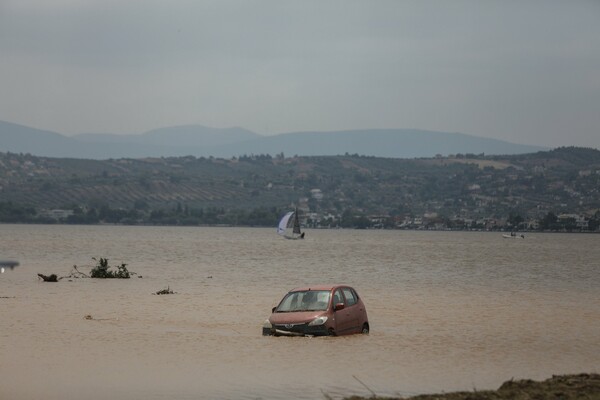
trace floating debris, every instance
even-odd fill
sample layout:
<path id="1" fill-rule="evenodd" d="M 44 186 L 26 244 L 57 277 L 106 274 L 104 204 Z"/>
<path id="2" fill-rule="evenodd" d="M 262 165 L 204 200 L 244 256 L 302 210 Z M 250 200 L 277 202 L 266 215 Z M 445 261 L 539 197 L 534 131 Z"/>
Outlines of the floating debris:
<path id="1" fill-rule="evenodd" d="M 130 273 L 126 267 L 127 264 L 123 263 L 116 266 L 117 271 L 108 270 L 112 267 L 108 263 L 108 259 L 102 257 L 98 260 L 94 257 L 91 258 L 96 261 L 97 261 L 97 265 L 92 269 L 91 274 L 91 278 L 114 278 L 127 279 L 135 273 Z"/>
<path id="2" fill-rule="evenodd" d="M 97 262 L 96 266 L 92 268 L 90 275 L 82 272 L 78 269 L 77 265 L 73 265 L 73 268 L 69 275 L 60 277 L 55 274 L 47 275 L 37 273 L 39 278 L 46 282 L 57 282 L 62 279 L 68 279 L 68 281 L 72 283 L 72 279 L 85 278 L 114 278 L 127 279 L 136 274 L 137 273 L 128 271 L 125 263 L 116 266 L 117 271 L 109 270 L 110 266 L 107 258 L 100 258 Z M 97 260 L 93 256 L 92 259 Z"/>
<path id="3" fill-rule="evenodd" d="M 95 318 L 91 315 L 89 314 L 82 317 L 86 320 L 103 321 L 117 321 L 120 319 L 118 318 Z"/>
<path id="4" fill-rule="evenodd" d="M 158 295 L 173 294 L 175 294 L 176 293 L 171 290 L 170 291 L 170 287 L 165 288 L 167 289 L 163 289 L 158 291 L 152 294 Z"/>
<path id="5" fill-rule="evenodd" d="M 45 282 L 58 282 L 59 279 L 56 274 L 46 275 L 38 273 L 38 277 L 42 279 Z"/>
<path id="6" fill-rule="evenodd" d="M 69 275 L 61 278 L 90 278 L 90 276 L 78 270 L 77 265 L 73 265 L 73 269 Z"/>

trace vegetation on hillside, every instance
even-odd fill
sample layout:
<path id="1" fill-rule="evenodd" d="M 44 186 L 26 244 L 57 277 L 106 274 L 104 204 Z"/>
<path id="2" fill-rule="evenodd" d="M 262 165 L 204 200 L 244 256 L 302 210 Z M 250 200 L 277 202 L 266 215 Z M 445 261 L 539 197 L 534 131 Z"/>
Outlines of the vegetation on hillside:
<path id="1" fill-rule="evenodd" d="M 518 156 L 491 156 L 468 154 L 422 159 L 391 159 L 352 155 L 320 157 L 286 157 L 282 154 L 242 156 L 230 159 L 185 157 L 171 158 L 99 160 L 57 159 L 20 154 L 0 153 L 0 222 L 21 222 L 90 224 L 99 223 L 187 225 L 219 225 L 274 226 L 281 214 L 290 208 L 299 206 L 305 216 L 304 223 L 313 226 L 370 227 L 412 227 L 420 220 L 419 228 L 443 227 L 451 229 L 487 228 L 501 222 L 505 228 L 529 229 L 535 220 L 536 229 L 575 230 L 582 228 L 580 216 L 585 218 L 585 230 L 596 230 L 600 224 L 600 150 L 570 147 Z"/>

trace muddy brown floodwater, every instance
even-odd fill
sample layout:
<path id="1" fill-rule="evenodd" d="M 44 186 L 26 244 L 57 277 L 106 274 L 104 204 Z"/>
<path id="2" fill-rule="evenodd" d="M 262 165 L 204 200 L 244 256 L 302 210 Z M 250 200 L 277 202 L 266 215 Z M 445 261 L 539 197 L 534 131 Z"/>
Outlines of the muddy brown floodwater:
<path id="1" fill-rule="evenodd" d="M 308 230 L 305 241 L 284 241 L 271 229 L 157 227 L 0 225 L 0 259 L 18 259 L 21 265 L 0 275 L 0 399 L 195 399 L 202 398 L 255 399 L 323 398 L 323 394 L 335 399 L 354 395 L 407 396 L 425 393 L 495 389 L 510 378 L 544 380 L 555 374 L 597 372 L 600 358 L 600 235 L 558 234 L 528 234 L 525 240 L 506 240 L 499 233 L 326 230 Z M 345 283 L 354 287 L 367 305 L 371 334 L 332 338 L 277 338 L 261 336 L 262 323 L 288 289 L 315 283 Z M 128 269 L 144 276 L 127 280 L 65 279 L 55 283 L 41 281 L 36 274 L 67 276 L 75 264 L 83 271 L 90 271 L 94 257 L 108 257 L 110 264 L 128 263 Z M 159 296 L 152 293 L 168 288 L 177 293 Z"/>

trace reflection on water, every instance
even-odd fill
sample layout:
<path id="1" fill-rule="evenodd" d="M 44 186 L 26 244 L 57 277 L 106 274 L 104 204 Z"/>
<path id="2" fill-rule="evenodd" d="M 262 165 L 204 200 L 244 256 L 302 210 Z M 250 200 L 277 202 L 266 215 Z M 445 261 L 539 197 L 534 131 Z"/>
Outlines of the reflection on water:
<path id="1" fill-rule="evenodd" d="M 408 395 L 423 392 L 495 388 L 509 378 L 545 379 L 553 374 L 597 371 L 600 354 L 600 235 L 531 234 L 524 241 L 505 240 L 497 233 L 366 231 L 308 231 L 305 241 L 282 240 L 273 229 L 0 225 L 0 258 L 18 259 L 22 266 L 0 275 L 0 399 L 85 399 L 316 398 L 372 394 L 361 382 L 380 395 Z M 367 303 L 372 334 L 335 338 L 274 338 L 261 336 L 261 327 L 270 310 L 290 288 L 319 282 L 352 284 Z M 127 280 L 78 280 L 47 283 L 37 280 L 37 273 L 68 275 L 74 263 L 87 272 L 93 263 L 92 257 L 108 257 L 112 264 L 128 263 L 128 268 L 144 277 Z M 151 294 L 168 286 L 178 294 L 159 296 Z"/>

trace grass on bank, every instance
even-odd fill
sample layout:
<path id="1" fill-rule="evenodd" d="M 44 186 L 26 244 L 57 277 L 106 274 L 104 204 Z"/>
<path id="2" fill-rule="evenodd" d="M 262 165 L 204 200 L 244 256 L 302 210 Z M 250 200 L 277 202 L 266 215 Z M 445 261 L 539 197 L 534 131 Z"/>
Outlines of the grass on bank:
<path id="1" fill-rule="evenodd" d="M 504 382 L 497 390 L 493 390 L 419 395 L 407 398 L 385 397 L 374 396 L 370 397 L 353 396 L 345 398 L 345 400 L 398 400 L 402 399 L 419 400 L 600 400 L 600 374 L 591 373 L 591 374 L 582 373 L 573 375 L 558 375 L 541 382 L 530 380 L 512 380 Z"/>

